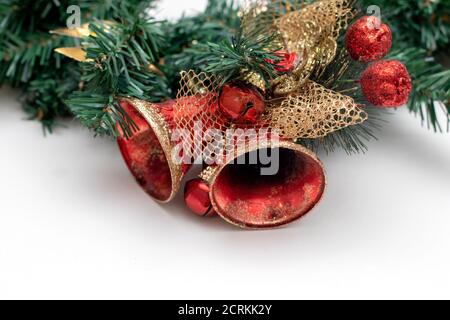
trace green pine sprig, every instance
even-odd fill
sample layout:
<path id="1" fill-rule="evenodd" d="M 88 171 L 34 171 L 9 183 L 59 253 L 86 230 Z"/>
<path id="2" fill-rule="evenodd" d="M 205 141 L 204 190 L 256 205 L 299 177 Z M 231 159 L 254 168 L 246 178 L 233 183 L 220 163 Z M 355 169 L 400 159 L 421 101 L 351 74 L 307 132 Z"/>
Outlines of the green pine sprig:
<path id="1" fill-rule="evenodd" d="M 43 124 L 44 133 L 49 132 L 51 133 L 55 124 L 55 119 L 63 117 L 67 117 L 71 116 L 71 112 L 65 103 L 65 100 L 69 94 L 78 89 L 80 81 L 80 71 L 76 62 L 69 62 L 65 67 L 57 70 L 45 70 L 27 84 L 20 99 L 22 102 L 23 108 L 27 114 L 30 120 L 38 120 Z"/>
<path id="2" fill-rule="evenodd" d="M 169 80 L 173 93 L 178 91 L 181 71 L 195 69 L 201 64 L 198 48 L 207 43 L 219 43 L 232 37 L 240 27 L 240 19 L 238 15 L 238 7 L 235 0 L 209 0 L 205 11 L 193 16 L 184 16 L 175 21 L 165 22 L 161 26 L 164 31 L 166 41 L 162 51 L 164 55 L 164 64 L 160 67 Z"/>
<path id="3" fill-rule="evenodd" d="M 368 152 L 368 143 L 373 140 L 377 140 L 377 134 L 382 130 L 382 126 L 387 122 L 386 117 L 390 115 L 390 111 L 372 106 L 363 106 L 364 110 L 368 115 L 368 120 L 367 120 L 361 124 L 344 128 L 340 130 L 333 132 L 322 138 L 316 139 L 305 139 L 299 140 L 299 143 L 316 152 L 322 152 L 331 153 L 337 150 L 343 150 L 349 155 Z"/>
<path id="4" fill-rule="evenodd" d="M 54 52 L 54 48 L 77 46 L 77 41 L 70 38 L 64 38 L 48 33 L 52 30 L 65 27 L 67 19 L 69 15 L 66 11 L 67 7 L 73 4 L 79 5 L 81 12 L 82 23 L 89 22 L 95 19 L 114 20 L 125 14 L 132 14 L 145 12 L 145 8 L 150 7 L 154 4 L 155 0 L 125 0 L 121 1 L 101 0 L 80 0 L 75 2 L 68 0 L 0 0 L 0 85 L 5 84 L 22 89 L 22 105 L 29 118 L 41 121 L 46 132 L 52 130 L 56 120 L 60 117 L 70 116 L 71 113 L 64 101 L 71 92 L 78 87 L 80 80 L 80 72 L 73 73 L 74 65 L 72 61 Z"/>
<path id="5" fill-rule="evenodd" d="M 275 66 L 280 59 L 275 53 L 280 49 L 274 45 L 277 34 L 268 35 L 246 34 L 239 31 L 235 37 L 225 39 L 219 43 L 209 43 L 193 47 L 189 52 L 198 57 L 194 66 L 197 70 L 204 71 L 220 79 L 223 84 L 232 80 L 237 80 L 249 73 L 253 72 L 257 74 L 268 84 L 278 75 Z"/>
<path id="6" fill-rule="evenodd" d="M 137 129 L 135 125 L 118 103 L 119 97 L 130 96 L 149 101 L 159 101 L 170 95 L 170 89 L 164 76 L 153 72 L 149 67 L 158 63 L 159 57 L 159 49 L 163 40 L 163 36 L 156 22 L 145 17 L 131 15 L 122 18 L 121 23 L 113 24 L 98 22 L 89 26 L 95 36 L 90 36 L 84 45 L 87 49 L 87 62 L 82 63 L 82 80 L 84 84 L 84 90 L 73 93 L 66 102 L 77 118 L 86 126 L 99 135 L 109 135 L 117 137 L 121 131 L 125 137 L 130 137 Z"/>
<path id="7" fill-rule="evenodd" d="M 178 86 L 179 72 L 186 68 L 187 60 L 191 64 L 198 57 L 189 52 L 190 47 L 209 41 L 218 41 L 228 36 L 230 28 L 234 28 L 238 19 L 235 1 L 223 0 L 210 0 L 205 13 L 190 17 L 184 17 L 176 22 L 157 22 L 137 13 L 122 12 L 121 17 L 114 26 L 95 24 L 91 27 L 96 36 L 91 38 L 84 44 L 87 48 L 87 57 L 90 61 L 82 64 L 84 89 L 71 95 L 67 101 L 71 110 L 81 122 L 99 135 L 108 135 L 116 137 L 120 133 L 129 138 L 137 129 L 134 124 L 117 102 L 121 96 L 131 96 L 149 101 L 157 102 L 176 97 Z M 155 73 L 147 67 L 152 65 L 161 71 Z"/>
<path id="8" fill-rule="evenodd" d="M 426 123 L 427 127 L 435 131 L 440 132 L 448 130 L 450 122 L 450 70 L 446 70 L 432 57 L 427 56 L 426 50 L 415 48 L 407 48 L 392 52 L 388 57 L 392 59 L 397 59 L 401 61 L 407 66 L 413 81 L 413 90 L 408 105 L 409 110 L 420 117 L 422 122 Z"/>

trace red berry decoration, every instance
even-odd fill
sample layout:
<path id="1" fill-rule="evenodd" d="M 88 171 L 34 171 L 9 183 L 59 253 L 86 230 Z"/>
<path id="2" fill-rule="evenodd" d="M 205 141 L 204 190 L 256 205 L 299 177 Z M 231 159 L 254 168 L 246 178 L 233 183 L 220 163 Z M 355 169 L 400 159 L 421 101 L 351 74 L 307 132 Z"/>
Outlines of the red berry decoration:
<path id="1" fill-rule="evenodd" d="M 268 59 L 267 62 L 268 62 L 274 65 L 276 70 L 281 73 L 287 73 L 292 71 L 295 67 L 297 63 L 298 57 L 298 56 L 295 52 L 291 53 L 290 53 L 286 51 L 281 51 L 281 50 L 277 52 L 274 54 L 282 59 L 278 62 L 273 61 Z"/>
<path id="2" fill-rule="evenodd" d="M 203 180 L 198 178 L 199 179 L 194 179 L 187 182 L 185 187 L 184 194 L 184 199 L 187 206 L 190 209 L 196 214 L 200 216 L 205 216 L 211 214 L 213 210 L 209 195 L 210 188 Z"/>
<path id="3" fill-rule="evenodd" d="M 407 69 L 401 62 L 394 60 L 382 61 L 374 63 L 364 71 L 360 81 L 363 93 L 369 102 L 377 106 L 388 107 L 398 107 L 407 103 L 412 89 L 412 81 Z"/>
<path id="4" fill-rule="evenodd" d="M 265 104 L 263 96 L 254 88 L 237 85 L 227 84 L 223 88 L 219 98 L 219 107 L 222 113 L 230 120 L 238 124 L 254 124 L 258 122 L 258 120 L 265 110 Z"/>
<path id="5" fill-rule="evenodd" d="M 346 37 L 346 47 L 352 59 L 365 63 L 378 60 L 384 57 L 390 50 L 392 46 L 392 32 L 388 25 L 381 22 L 380 19 L 374 16 L 366 16 L 361 18 L 349 28 Z"/>

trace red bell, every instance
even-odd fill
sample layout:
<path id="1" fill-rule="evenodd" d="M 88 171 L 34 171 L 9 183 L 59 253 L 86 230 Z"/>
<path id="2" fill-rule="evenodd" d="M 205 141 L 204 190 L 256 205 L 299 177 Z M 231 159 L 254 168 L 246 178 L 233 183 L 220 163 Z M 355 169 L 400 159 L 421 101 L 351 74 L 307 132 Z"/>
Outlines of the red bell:
<path id="1" fill-rule="evenodd" d="M 173 141 L 173 132 L 180 126 L 181 119 L 189 124 L 199 118 L 206 113 L 212 113 L 217 111 L 217 102 L 208 94 L 185 97 L 157 104 L 148 102 L 142 100 L 125 98 L 120 100 L 120 105 L 140 129 L 129 139 L 118 137 L 118 143 L 125 161 L 137 181 L 148 194 L 160 202 L 168 202 L 173 199 L 180 188 L 182 179 L 191 166 L 190 162 L 180 161 L 185 156 L 192 160 L 190 156 L 176 153 L 183 153 L 177 149 L 179 141 Z M 213 128 L 223 124 L 217 121 L 204 123 L 205 129 Z M 186 126 L 188 133 L 192 137 L 194 128 Z M 179 159 L 174 159 L 174 154 L 178 156 Z M 208 108 L 204 109 L 206 104 Z"/>
<path id="2" fill-rule="evenodd" d="M 237 85 L 227 84 L 222 89 L 219 99 L 219 108 L 223 115 L 234 123 L 239 124 L 256 124 L 265 110 L 265 104 L 263 96 L 255 89 L 250 86 L 246 87 Z"/>
<path id="3" fill-rule="evenodd" d="M 209 194 L 210 190 L 208 184 L 201 179 L 194 179 L 186 182 L 184 194 L 185 203 L 190 210 L 196 214 L 200 216 L 207 216 L 211 214 L 213 210 Z"/>
<path id="4" fill-rule="evenodd" d="M 309 150 L 299 145 L 289 141 L 281 141 L 277 143 L 261 144 L 254 148 L 240 147 L 234 158 L 223 165 L 206 169 L 202 176 L 209 185 L 211 203 L 216 213 L 228 222 L 243 228 L 260 229 L 277 227 L 288 224 L 302 217 L 311 211 L 318 203 L 322 197 L 326 186 L 326 179 L 322 164 L 315 154 Z M 255 164 L 236 164 L 236 159 L 250 158 L 253 153 L 270 150 L 278 155 L 273 158 L 279 169 L 273 174 L 263 174 L 261 170 L 264 166 L 259 162 Z"/>
<path id="5" fill-rule="evenodd" d="M 174 101 L 170 101 L 162 104 L 154 104 L 135 99 L 124 99 L 120 101 L 122 107 L 140 129 L 128 140 L 122 137 L 118 138 L 118 143 L 124 159 L 133 175 L 144 190 L 151 196 L 157 200 L 163 202 L 168 202 L 174 197 L 180 186 L 181 180 L 189 167 L 176 164 L 171 159 L 171 151 L 173 146 L 170 137 L 170 130 L 173 117 L 173 109 Z"/>

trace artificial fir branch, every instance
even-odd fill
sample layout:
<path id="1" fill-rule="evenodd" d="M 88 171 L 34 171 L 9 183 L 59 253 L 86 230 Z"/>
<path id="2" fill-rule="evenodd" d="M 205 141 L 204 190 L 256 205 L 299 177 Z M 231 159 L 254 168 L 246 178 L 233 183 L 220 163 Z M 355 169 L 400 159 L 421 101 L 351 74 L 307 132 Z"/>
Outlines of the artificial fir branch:
<path id="1" fill-rule="evenodd" d="M 70 60 L 54 52 L 55 48 L 75 45 L 76 41 L 69 38 L 63 38 L 49 34 L 49 31 L 65 26 L 68 15 L 65 10 L 74 2 L 66 0 L 0 0 L 0 85 L 6 84 L 23 89 L 23 107 L 30 119 L 35 119 L 42 122 L 46 131 L 51 129 L 57 117 L 70 115 L 70 111 L 64 102 L 70 92 L 69 88 L 74 88 L 73 84 L 79 82 L 79 72 L 73 74 L 73 64 Z M 102 0 L 98 1 L 88 0 L 79 0 L 76 4 L 80 7 L 83 21 L 91 21 L 96 18 L 107 20 L 117 18 L 125 12 L 140 12 L 135 10 L 141 10 L 143 5 L 148 8 L 156 1 L 128 0 L 118 1 Z M 67 79 L 68 75 L 72 79 Z"/>
<path id="2" fill-rule="evenodd" d="M 338 150 L 343 150 L 349 155 L 361 153 L 365 153 L 368 149 L 367 143 L 373 140 L 377 140 L 376 134 L 381 131 L 383 123 L 386 123 L 386 118 L 390 113 L 389 111 L 372 106 L 365 106 L 364 109 L 367 113 L 369 117 L 364 123 L 353 126 L 347 127 L 329 134 L 325 137 L 317 139 L 303 139 L 298 141 L 299 143 L 316 152 L 323 151 L 330 153 Z"/>
<path id="3" fill-rule="evenodd" d="M 52 70 L 45 70 L 34 78 L 27 86 L 22 95 L 21 100 L 25 111 L 28 115 L 30 119 L 36 119 L 42 123 L 45 132 L 51 132 L 56 118 L 71 116 L 70 110 L 66 107 L 65 100 L 69 94 L 78 89 L 80 76 L 80 71 L 76 62 L 68 62 L 66 66 L 55 72 Z"/>
<path id="4" fill-rule="evenodd" d="M 107 135 L 118 136 L 120 127 L 125 137 L 131 136 L 137 129 L 128 116 L 118 104 L 117 99 L 121 96 L 131 96 L 150 101 L 158 101 L 170 95 L 170 90 L 164 76 L 154 73 L 150 67 L 159 60 L 159 49 L 162 39 L 162 34 L 154 21 L 147 18 L 133 15 L 128 15 L 122 18 L 122 22 L 117 24 L 94 23 L 90 25 L 90 29 L 95 35 L 89 37 L 84 45 L 87 49 L 86 62 L 82 63 L 82 75 L 81 79 L 84 83 L 84 90 L 76 92 L 69 97 L 67 103 L 74 114 L 85 125 L 99 135 Z"/>
<path id="5" fill-rule="evenodd" d="M 280 48 L 272 48 L 276 35 L 266 36 L 262 38 L 255 34 L 244 34 L 240 31 L 236 36 L 231 39 L 224 39 L 220 44 L 211 43 L 199 48 L 197 53 L 198 59 L 198 68 L 216 76 L 221 79 L 225 83 L 233 79 L 239 79 L 242 75 L 242 71 L 250 73 L 252 72 L 257 74 L 268 84 L 277 74 L 274 62 L 280 61 L 275 52 Z"/>
<path id="6" fill-rule="evenodd" d="M 160 68 L 166 75 L 175 93 L 178 89 L 180 79 L 179 75 L 181 71 L 186 70 L 195 69 L 200 63 L 197 55 L 199 47 L 209 42 L 214 43 L 219 43 L 232 37 L 238 29 L 240 25 L 240 20 L 238 14 L 238 7 L 235 0 L 209 0 L 205 12 L 192 16 L 184 16 L 174 22 L 165 22 L 162 26 L 167 44 L 162 50 L 164 54 L 164 63 Z"/>
<path id="7" fill-rule="evenodd" d="M 209 0 L 205 11 L 197 15 L 189 16 L 183 16 L 176 21 L 164 22 L 161 27 L 164 31 L 165 37 L 164 55 L 170 57 L 174 54 L 175 60 L 179 60 L 179 56 L 183 53 L 184 50 L 200 43 L 203 44 L 209 42 L 217 43 L 231 36 L 239 28 L 240 22 L 238 15 L 238 8 L 235 1 L 225 0 Z"/>
<path id="8" fill-rule="evenodd" d="M 62 3 L 51 1 L 33 1 L 1 0 L 0 13 L 0 59 L 1 63 L 0 74 L 0 84 L 7 82 L 15 86 L 28 82 L 36 73 L 49 66 L 54 67 L 59 67 L 62 58 L 53 54 L 53 50 L 67 41 L 51 35 L 48 32 L 50 28 L 63 22 L 65 15 L 65 7 L 62 5 L 69 5 L 67 1 L 62 1 Z"/>
<path id="9" fill-rule="evenodd" d="M 149 101 L 156 102 L 175 97 L 178 87 L 179 72 L 184 69 L 194 68 L 194 61 L 199 58 L 188 50 L 190 46 L 226 38 L 230 34 L 224 24 L 229 23 L 234 26 L 237 20 L 237 10 L 233 1 L 221 0 L 210 0 L 206 12 L 194 17 L 186 17 L 175 23 L 157 22 L 137 14 L 122 14 L 120 21 L 113 25 L 92 24 L 91 28 L 96 35 L 90 37 L 84 45 L 88 48 L 86 56 L 90 61 L 82 64 L 84 89 L 71 95 L 67 102 L 75 116 L 85 125 L 99 135 L 110 135 L 116 137 L 120 132 L 129 138 L 137 129 L 128 116 L 116 101 L 120 96 L 131 96 Z M 149 66 L 154 66 L 161 71 L 156 73 Z"/>
<path id="10" fill-rule="evenodd" d="M 432 57 L 428 57 L 425 50 L 416 48 L 407 48 L 392 52 L 388 58 L 397 59 L 405 63 L 412 77 L 414 89 L 411 95 L 408 105 L 409 110 L 413 113 L 419 115 L 423 122 L 426 122 L 428 127 L 436 131 L 442 131 L 447 130 L 450 122 L 450 70 L 446 70 L 438 63 Z"/>
<path id="11" fill-rule="evenodd" d="M 258 49 L 265 45 L 245 34 L 233 40 L 232 35 L 238 33 L 239 27 L 238 8 L 233 0 L 209 0 L 206 11 L 195 16 L 182 18 L 174 22 L 151 23 L 148 41 L 140 41 L 142 29 L 132 30 L 142 24 L 133 24 L 129 17 L 138 17 L 156 1 L 146 0 L 99 1 L 89 0 L 77 1 L 82 13 L 83 22 L 92 22 L 96 19 L 116 21 L 122 37 L 108 43 L 103 35 L 105 42 L 95 43 L 96 39 L 89 39 L 88 54 L 96 63 L 83 64 L 81 72 L 71 72 L 75 64 L 52 52 L 55 47 L 74 45 L 75 40 L 67 38 L 60 38 L 48 34 L 49 30 L 64 27 L 67 16 L 65 10 L 72 2 L 65 0 L 0 0 L 0 84 L 5 83 L 22 88 L 24 92 L 24 107 L 30 118 L 41 120 L 47 129 L 51 129 L 56 117 L 68 115 L 70 111 L 63 102 L 73 87 L 77 88 L 80 83 L 84 84 L 84 92 L 78 92 L 71 97 L 71 109 L 83 122 L 99 134 L 117 134 L 117 123 L 131 134 L 133 125 L 127 122 L 127 117 L 116 103 L 117 95 L 131 95 L 158 102 L 176 95 L 180 71 L 197 68 L 220 74 L 226 79 L 237 77 L 238 67 L 233 68 L 233 61 L 261 74 L 266 81 L 273 76 L 271 66 L 265 63 L 271 51 L 257 54 L 248 49 L 253 45 Z M 429 53 L 436 49 L 447 54 L 450 25 L 450 1 L 362 0 L 363 5 L 380 5 L 383 16 L 392 27 L 397 38 L 393 45 L 398 50 L 389 58 L 397 58 L 407 64 L 414 80 L 415 90 L 409 105 L 410 110 L 419 115 L 433 128 L 439 132 L 448 121 L 450 93 L 448 86 L 450 73 L 428 58 Z M 354 133 L 367 131 L 357 129 L 340 131 L 341 138 L 330 138 L 336 141 L 333 145 L 349 146 L 362 145 L 354 142 L 361 141 Z M 147 63 L 153 64 L 161 70 L 163 75 L 158 75 L 144 68 Z M 165 41 L 156 48 L 153 42 L 159 29 Z M 444 117 L 439 117 L 440 109 L 444 109 Z M 107 51 L 108 45 L 118 50 Z M 325 80 L 313 79 L 325 85 Z M 304 4 L 312 1 L 295 1 Z M 120 47 L 120 43 L 131 46 Z M 83 72 L 83 83 L 79 80 Z M 132 39 L 139 42 L 137 47 Z M 351 151 L 357 148 L 345 148 Z"/>

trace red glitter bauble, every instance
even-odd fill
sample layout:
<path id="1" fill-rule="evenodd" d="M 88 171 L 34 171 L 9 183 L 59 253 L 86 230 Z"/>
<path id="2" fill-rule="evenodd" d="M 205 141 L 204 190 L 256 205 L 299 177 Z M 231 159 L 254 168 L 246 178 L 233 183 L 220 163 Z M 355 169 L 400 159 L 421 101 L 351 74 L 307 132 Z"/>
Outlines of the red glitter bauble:
<path id="1" fill-rule="evenodd" d="M 208 185 L 201 179 L 194 179 L 187 182 L 185 186 L 184 195 L 184 199 L 187 206 L 190 209 L 196 214 L 200 216 L 205 216 L 211 214 L 211 211 L 213 211 L 211 201 L 209 195 L 210 190 Z"/>
<path id="2" fill-rule="evenodd" d="M 384 61 L 376 62 L 365 70 L 360 81 L 363 93 L 369 102 L 377 106 L 388 107 L 398 107 L 407 103 L 412 89 L 412 81 L 407 69 L 401 62 L 394 60 Z"/>
<path id="3" fill-rule="evenodd" d="M 222 89 L 219 99 L 219 107 L 222 113 L 230 120 L 238 124 L 256 124 L 265 110 L 265 104 L 263 96 L 255 89 L 250 86 L 227 84 Z"/>
<path id="4" fill-rule="evenodd" d="M 365 63 L 378 60 L 384 57 L 390 50 L 392 46 L 392 32 L 388 25 L 384 24 L 376 16 L 366 16 L 361 18 L 348 29 L 346 37 L 346 46 L 351 58 Z"/>

